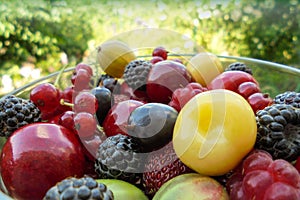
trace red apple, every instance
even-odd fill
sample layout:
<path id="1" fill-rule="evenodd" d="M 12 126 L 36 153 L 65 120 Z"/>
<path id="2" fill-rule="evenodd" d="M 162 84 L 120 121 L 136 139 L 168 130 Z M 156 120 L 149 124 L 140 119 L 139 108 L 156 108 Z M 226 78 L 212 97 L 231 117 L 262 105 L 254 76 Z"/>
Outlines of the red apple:
<path id="1" fill-rule="evenodd" d="M 43 198 L 47 190 L 60 181 L 67 177 L 72 176 L 82 177 L 84 172 L 85 160 L 82 147 L 78 137 L 72 132 L 66 128 L 57 124 L 45 123 L 34 123 L 23 127 L 14 132 L 4 145 L 1 154 L 1 173 L 4 184 L 12 197 L 16 199 L 27 200 L 39 200 Z"/>
<path id="2" fill-rule="evenodd" d="M 119 133 L 122 134 L 127 135 L 127 129 L 126 127 L 128 123 L 127 123 L 129 116 L 134 109 L 144 104 L 143 102 L 135 100 L 124 100 L 114 105 L 110 110 L 106 116 L 103 123 L 103 129 L 107 137 L 115 135 Z"/>
<path id="3" fill-rule="evenodd" d="M 148 76 L 146 88 L 147 94 L 151 101 L 154 102 L 163 103 L 167 104 L 171 99 L 173 92 L 177 89 L 185 86 L 193 80 L 191 76 L 184 65 L 178 62 L 173 61 L 169 60 L 165 60 L 157 63 L 153 65 L 152 69 L 150 71 Z"/>

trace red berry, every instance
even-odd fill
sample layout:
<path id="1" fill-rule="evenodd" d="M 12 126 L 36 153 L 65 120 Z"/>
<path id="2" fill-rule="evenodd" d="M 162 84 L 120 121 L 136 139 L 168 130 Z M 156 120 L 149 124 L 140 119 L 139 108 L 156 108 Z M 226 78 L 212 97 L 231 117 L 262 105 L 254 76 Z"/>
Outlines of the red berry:
<path id="1" fill-rule="evenodd" d="M 250 198 L 248 199 L 263 199 L 263 197 L 264 193 L 269 186 L 274 182 L 272 175 L 267 171 L 263 170 L 256 170 L 248 173 L 247 173 L 243 179 L 243 189 L 246 196 Z"/>
<path id="2" fill-rule="evenodd" d="M 75 113 L 83 112 L 87 112 L 93 114 L 95 114 L 98 108 L 98 102 L 95 96 L 89 92 L 85 91 L 82 91 L 84 92 L 80 92 L 75 98 L 74 103 L 74 109 Z"/>
<path id="3" fill-rule="evenodd" d="M 260 92 L 260 88 L 259 87 L 256 83 L 250 82 L 245 82 L 241 84 L 238 87 L 237 92 L 245 98 L 247 99 L 251 94 L 252 96 L 252 94 Z"/>
<path id="4" fill-rule="evenodd" d="M 162 57 L 158 56 L 153 56 L 151 60 L 149 61 L 153 64 L 155 64 L 156 63 L 164 60 Z"/>
<path id="5" fill-rule="evenodd" d="M 259 93 L 255 93 L 251 95 L 250 95 L 247 100 L 250 105 L 255 113 L 259 110 L 261 110 L 268 106 L 269 106 L 273 103 L 273 99 L 267 94 Z"/>
<path id="6" fill-rule="evenodd" d="M 243 174 L 246 174 L 252 171 L 257 170 L 267 170 L 269 166 L 273 161 L 271 156 L 269 154 L 262 152 L 257 152 L 250 154 L 243 162 Z"/>
<path id="7" fill-rule="evenodd" d="M 162 58 L 164 59 L 162 60 L 166 60 L 168 55 L 168 51 L 163 47 L 159 46 L 161 47 L 157 47 L 153 50 L 152 55 L 153 56 L 158 56 Z"/>
<path id="8" fill-rule="evenodd" d="M 83 69 L 79 69 L 76 73 L 76 74 L 72 76 L 71 80 L 74 86 L 74 90 L 79 91 L 81 91 L 85 89 L 89 89 L 90 88 L 90 84 L 91 76 L 87 70 Z"/>
<path id="9" fill-rule="evenodd" d="M 97 122 L 94 116 L 94 115 L 91 114 L 86 112 L 79 112 L 81 113 L 77 113 L 74 118 L 74 125 L 77 132 L 79 136 L 83 138 L 87 138 L 93 136 L 97 127 Z"/>
<path id="10" fill-rule="evenodd" d="M 81 63 L 77 64 L 75 68 L 75 72 L 77 72 L 81 69 L 83 69 L 87 71 L 90 76 L 94 75 L 93 74 L 93 70 L 90 65 L 84 63 Z"/>
<path id="11" fill-rule="evenodd" d="M 285 200 L 300 199 L 300 190 L 290 186 L 290 185 L 280 182 L 276 182 L 272 184 L 266 191 L 263 199 L 266 200 Z"/>
<path id="12" fill-rule="evenodd" d="M 177 89 L 173 92 L 171 102 L 170 100 L 169 105 L 176 109 L 179 112 L 184 105 L 193 97 L 198 94 L 202 92 L 207 91 L 207 88 L 203 87 L 202 86 L 201 84 L 194 82 L 187 84 L 187 86 L 183 88 L 179 88 Z"/>
<path id="13" fill-rule="evenodd" d="M 61 115 L 58 123 L 68 129 L 72 131 L 75 131 L 74 121 L 74 117 L 75 113 L 72 111 L 67 111 L 65 112 Z"/>
<path id="14" fill-rule="evenodd" d="M 60 104 L 60 92 L 53 84 L 49 83 L 42 83 L 33 88 L 30 93 L 30 100 L 39 108 L 42 113 L 43 117 L 43 119 L 48 119 L 54 115 L 54 111 L 57 109 Z M 47 116 L 46 118 L 44 117 Z"/>
<path id="15" fill-rule="evenodd" d="M 295 167 L 285 160 L 281 159 L 277 159 L 270 165 L 268 170 L 272 175 L 273 176 L 275 181 L 279 182 L 283 182 L 292 186 L 300 189 L 300 177 L 298 172 Z"/>

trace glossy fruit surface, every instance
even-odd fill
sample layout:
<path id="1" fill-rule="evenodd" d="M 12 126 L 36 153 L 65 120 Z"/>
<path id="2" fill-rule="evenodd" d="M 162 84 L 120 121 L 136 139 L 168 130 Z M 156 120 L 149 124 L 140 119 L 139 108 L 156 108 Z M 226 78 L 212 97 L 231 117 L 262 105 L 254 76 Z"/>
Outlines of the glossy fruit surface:
<path id="1" fill-rule="evenodd" d="M 109 111 L 103 122 L 103 129 L 105 133 L 107 136 L 111 136 L 115 135 L 119 133 L 126 135 L 127 134 L 127 130 L 128 118 L 131 112 L 136 108 L 145 104 L 141 102 L 134 100 L 124 100 L 114 105 Z"/>
<path id="2" fill-rule="evenodd" d="M 253 148 L 256 138 L 257 127 L 256 126 L 255 115 L 247 101 L 240 95 L 228 90 L 221 89 L 203 92 L 191 99 L 183 108 L 179 113 L 175 125 L 173 135 L 173 142 L 175 151 L 182 162 L 192 169 L 201 174 L 214 176 L 224 174 L 235 168 L 245 155 Z"/>
<path id="3" fill-rule="evenodd" d="M 5 186 L 13 198 L 20 199 L 26 199 L 31 200 L 42 199 L 48 189 L 54 185 L 59 181 L 69 176 L 75 176 L 79 177 L 83 176 L 84 158 L 82 148 L 77 136 L 66 128 L 58 125 L 47 123 L 35 123 L 26 126 L 18 130 L 8 139 L 3 148 L 1 155 L 1 173 Z"/>
<path id="4" fill-rule="evenodd" d="M 157 47 L 153 50 L 152 54 L 153 58 L 154 56 L 158 56 L 162 58 L 164 59 L 162 60 L 166 60 L 168 56 L 168 52 L 164 47 L 160 46 L 158 47 Z"/>
<path id="5" fill-rule="evenodd" d="M 53 115 L 55 110 L 59 107 L 60 103 L 60 92 L 53 84 L 49 83 L 41 83 L 32 89 L 30 93 L 30 100 L 39 108 L 42 113 L 42 117 L 43 119 L 47 119 Z M 47 116 L 49 117 L 44 117 Z"/>
<path id="6" fill-rule="evenodd" d="M 152 102 L 163 103 L 167 103 L 171 100 L 172 94 L 177 88 L 184 87 L 193 80 L 191 76 L 184 65 L 178 62 L 167 60 L 154 64 L 148 75 L 148 78 L 146 86 L 146 90 L 148 96 Z"/>
<path id="7" fill-rule="evenodd" d="M 150 151 L 157 149 L 165 145 L 171 141 L 173 132 L 174 125 L 177 118 L 178 113 L 173 107 L 160 103 L 147 103 L 138 107 L 132 111 L 128 119 L 128 123 L 127 134 L 137 139 L 144 147 L 146 149 Z"/>
<path id="8" fill-rule="evenodd" d="M 123 200 L 127 199 L 138 200 L 148 200 L 147 196 L 137 187 L 134 185 L 124 181 L 116 179 L 96 179 L 97 182 L 105 184 L 113 193 L 114 195 L 114 200 Z"/>
<path id="9" fill-rule="evenodd" d="M 187 85 L 187 86 L 183 88 L 179 88 L 175 90 L 172 96 L 172 98 L 168 105 L 172 106 L 174 108 L 179 112 L 184 105 L 193 97 L 197 94 L 201 93 L 202 92 L 207 91 L 207 88 L 196 82 L 192 82 Z"/>
<path id="10" fill-rule="evenodd" d="M 171 179 L 167 182 L 162 185 L 162 186 L 157 192 L 153 198 L 153 200 L 168 200 L 173 199 L 171 200 L 192 199 L 201 199 L 224 200 L 229 200 L 228 194 L 222 185 L 212 178 L 207 176 L 205 176 L 195 173 L 190 173 L 186 174 L 183 174 Z"/>
<path id="11" fill-rule="evenodd" d="M 190 73 L 195 81 L 199 83 L 203 86 L 207 86 L 214 78 L 223 72 L 223 68 L 222 64 L 217 56 L 213 54 L 205 52 L 201 52 L 192 57 L 189 61 L 187 65 L 187 69 Z"/>

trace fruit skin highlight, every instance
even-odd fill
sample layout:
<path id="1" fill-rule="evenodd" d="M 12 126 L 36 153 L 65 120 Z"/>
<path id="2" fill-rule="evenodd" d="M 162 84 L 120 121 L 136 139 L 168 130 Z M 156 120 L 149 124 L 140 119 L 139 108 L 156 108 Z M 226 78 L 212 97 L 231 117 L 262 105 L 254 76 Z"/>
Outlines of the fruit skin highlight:
<path id="1" fill-rule="evenodd" d="M 126 44 L 120 41 L 116 40 L 111 40 L 103 43 L 97 48 L 97 60 L 104 72 L 113 77 L 117 78 L 121 78 L 123 74 L 125 68 L 127 64 L 131 61 L 136 59 L 136 56 L 131 48 Z"/>
<path id="2" fill-rule="evenodd" d="M 195 81 L 199 83 L 203 86 L 207 86 L 213 79 L 224 71 L 223 67 L 221 62 L 217 56 L 211 53 L 204 52 L 200 52 L 191 58 L 186 66 L 188 71 L 189 71 Z"/>
<path id="3" fill-rule="evenodd" d="M 245 99 L 240 95 L 232 91 L 221 89 L 203 92 L 195 96 L 184 106 L 180 112 L 175 123 L 173 134 L 173 143 L 175 152 L 182 162 L 195 171 L 203 175 L 214 176 L 222 175 L 235 168 L 245 155 L 251 151 L 255 143 L 257 130 L 256 122 L 254 113 L 251 107 Z"/>
<path id="4" fill-rule="evenodd" d="M 47 123 L 34 123 L 25 126 L 15 131 L 7 141 L 4 146 L 1 153 L 1 175 L 4 183 L 11 197 L 21 200 L 37 200 L 42 199 L 46 192 L 50 188 L 58 182 L 70 176 L 82 177 L 84 172 L 85 159 L 82 147 L 78 137 L 72 132 L 63 126 Z"/>
<path id="5" fill-rule="evenodd" d="M 171 200 L 193 199 L 204 199 L 225 200 L 229 200 L 228 194 L 223 186 L 218 182 L 211 177 L 205 176 L 195 173 L 189 173 L 187 174 L 183 174 L 171 179 L 162 186 L 153 197 L 153 200 L 168 200 L 173 199 Z"/>

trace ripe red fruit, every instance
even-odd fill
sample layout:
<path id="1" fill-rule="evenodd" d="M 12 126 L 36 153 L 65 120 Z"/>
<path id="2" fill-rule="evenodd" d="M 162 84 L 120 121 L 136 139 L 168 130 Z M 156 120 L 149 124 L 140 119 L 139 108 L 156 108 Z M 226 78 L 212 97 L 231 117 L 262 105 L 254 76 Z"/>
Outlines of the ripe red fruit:
<path id="1" fill-rule="evenodd" d="M 127 135 L 127 130 L 128 120 L 129 116 L 134 109 L 144 104 L 143 102 L 135 100 L 125 100 L 118 103 L 114 104 L 109 111 L 104 120 L 102 125 L 105 133 L 107 137 L 119 134 L 122 134 Z"/>
<path id="2" fill-rule="evenodd" d="M 82 91 L 84 92 L 81 92 L 75 97 L 74 102 L 74 112 L 76 113 L 83 112 L 87 112 L 93 114 L 95 114 L 98 108 L 98 103 L 97 98 L 91 93 L 86 91 Z"/>
<path id="3" fill-rule="evenodd" d="M 3 147 L 1 155 L 1 176 L 6 187 L 11 196 L 16 199 L 26 199 L 24 200 L 42 199 L 48 189 L 60 181 L 67 177 L 72 176 L 82 177 L 85 164 L 85 160 L 81 144 L 78 138 L 74 133 L 59 125 L 47 123 L 34 123 L 23 127 L 14 132 L 12 136 L 7 141 Z"/>
<path id="4" fill-rule="evenodd" d="M 59 119 L 58 124 L 63 126 L 68 129 L 74 132 L 75 132 L 74 117 L 75 113 L 72 111 L 67 111 L 65 112 L 61 115 Z"/>
<path id="5" fill-rule="evenodd" d="M 75 68 L 75 72 L 77 72 L 81 69 L 83 69 L 87 71 L 90 76 L 94 75 L 93 74 L 93 70 L 90 65 L 84 63 L 81 63 L 77 64 Z"/>
<path id="6" fill-rule="evenodd" d="M 153 51 L 152 54 L 153 58 L 154 56 L 158 56 L 162 58 L 164 59 L 162 60 L 166 60 L 168 56 L 168 52 L 164 47 L 158 46 L 160 47 L 156 47 Z"/>
<path id="7" fill-rule="evenodd" d="M 49 83 L 41 83 L 32 89 L 30 93 L 30 99 L 40 110 L 42 114 L 42 118 L 45 120 L 48 119 L 53 116 L 53 115 L 60 104 L 60 92 L 53 84 Z"/>
<path id="8" fill-rule="evenodd" d="M 74 117 L 74 125 L 77 132 L 80 137 L 85 138 L 91 137 L 94 133 L 97 127 L 97 121 L 94 115 L 91 114 L 86 112 L 79 112 L 81 113 L 76 113 L 76 115 Z"/>
<path id="9" fill-rule="evenodd" d="M 79 91 L 86 89 L 90 89 L 91 88 L 90 84 L 91 76 L 87 70 L 83 69 L 79 69 L 72 77 L 71 80 L 74 86 L 74 90 Z"/>
<path id="10" fill-rule="evenodd" d="M 165 182 L 179 175 L 194 172 L 179 160 L 173 148 L 172 141 L 162 148 L 156 151 L 153 151 L 148 157 L 146 161 L 145 167 L 145 171 L 143 174 L 143 185 L 145 189 L 145 193 L 149 196 L 153 196 Z"/>
<path id="11" fill-rule="evenodd" d="M 207 91 L 207 88 L 203 87 L 201 84 L 194 82 L 190 82 L 186 87 L 177 89 L 173 92 L 171 102 L 170 100 L 169 105 L 176 109 L 179 112 L 184 105 L 193 97 L 198 94 L 202 92 Z"/>
<path id="12" fill-rule="evenodd" d="M 164 60 L 162 57 L 158 56 L 153 56 L 150 61 L 153 65 L 154 64 L 156 63 Z"/>
<path id="13" fill-rule="evenodd" d="M 249 104 L 250 104 L 252 108 L 255 113 L 259 110 L 261 110 L 270 105 L 273 104 L 273 99 L 267 94 L 262 93 L 258 92 L 260 93 L 255 93 L 250 95 L 247 100 Z"/>
<path id="14" fill-rule="evenodd" d="M 146 86 L 146 91 L 150 101 L 160 103 L 165 103 L 165 104 L 169 103 L 172 97 L 173 92 L 177 89 L 185 86 L 193 80 L 187 69 L 184 65 L 178 62 L 167 60 L 154 64 L 149 73 Z"/>
<path id="15" fill-rule="evenodd" d="M 270 154 L 264 151 L 260 150 L 258 151 L 254 151 L 247 156 L 242 163 L 242 169 L 236 172 L 231 176 L 227 182 L 227 189 L 230 194 L 230 199 L 274 199 L 300 199 L 300 176 L 298 172 L 294 166 L 287 161 L 282 159 L 272 160 Z"/>
<path id="16" fill-rule="evenodd" d="M 233 91 L 239 94 L 245 98 L 251 106 L 255 114 L 258 110 L 261 110 L 270 105 L 273 103 L 273 99 L 268 96 L 270 95 L 261 93 L 261 91 L 258 83 L 252 75 L 243 71 L 236 70 L 234 71 L 226 71 L 222 73 L 213 79 L 207 86 L 209 90 L 218 89 L 225 89 Z"/>

